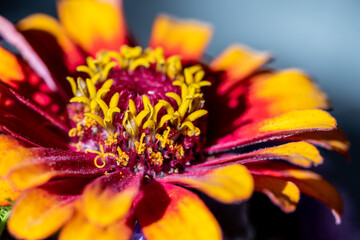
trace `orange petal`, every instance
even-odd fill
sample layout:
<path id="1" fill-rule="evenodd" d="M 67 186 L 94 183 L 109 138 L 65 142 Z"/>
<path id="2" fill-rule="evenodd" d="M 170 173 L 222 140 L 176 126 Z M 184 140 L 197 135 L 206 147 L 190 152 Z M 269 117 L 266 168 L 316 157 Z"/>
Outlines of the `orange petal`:
<path id="1" fill-rule="evenodd" d="M 233 164 L 228 166 L 217 168 L 204 172 L 190 172 L 187 174 L 175 175 L 171 175 L 161 180 L 165 182 L 171 182 L 181 184 L 195 188 L 205 193 L 211 197 L 219 201 L 226 203 L 231 203 L 243 201 L 251 197 L 253 191 L 254 185 L 252 177 L 244 166 L 237 164 Z"/>
<path id="2" fill-rule="evenodd" d="M 125 216 L 129 211 L 132 205 L 134 198 L 138 192 L 140 183 L 140 175 L 136 175 L 124 170 L 122 171 L 109 174 L 99 178 L 87 186 L 83 194 L 82 199 L 78 206 L 80 210 L 88 220 L 102 226 L 106 226 Z"/>
<path id="3" fill-rule="evenodd" d="M 97 240 L 123 240 L 130 239 L 133 230 L 134 222 L 132 219 L 124 218 L 106 227 L 102 227 L 94 224 L 90 222 L 83 216 L 78 212 L 64 227 L 61 231 L 59 236 L 59 240 L 90 240 L 88 239 Z M 110 212 L 103 212 L 101 217 L 106 215 Z"/>
<path id="4" fill-rule="evenodd" d="M 35 151 L 32 150 L 24 147 L 13 137 L 5 135 L 0 135 L 0 157 L 1 155 L 0 164 L 0 176 L 5 176 L 10 169 L 17 164 L 29 158 L 33 158 L 36 157 Z"/>
<path id="5" fill-rule="evenodd" d="M 153 182 L 143 186 L 141 195 L 135 205 L 135 215 L 141 226 L 146 239 L 150 240 L 155 239 L 159 240 L 166 239 L 192 239 L 196 240 L 203 239 L 221 239 L 221 230 L 216 220 L 203 202 L 193 193 L 185 189 L 170 184 Z"/>
<path id="6" fill-rule="evenodd" d="M 218 89 L 218 93 L 222 95 L 224 94 L 242 80 L 251 74 L 268 61 L 269 61 L 270 57 L 269 53 L 258 52 L 241 45 L 234 45 L 229 47 L 219 56 L 210 64 L 210 68 L 214 71 L 225 71 L 226 75 L 222 81 Z"/>
<path id="7" fill-rule="evenodd" d="M 278 163 L 277 164 L 273 163 L 267 163 L 263 164 L 248 164 L 246 165 L 251 173 L 258 175 L 263 175 L 275 177 L 290 181 L 297 185 L 301 192 L 304 193 L 321 201 L 330 207 L 335 217 L 336 222 L 338 225 L 341 221 L 340 216 L 342 214 L 343 210 L 342 200 L 340 195 L 336 189 L 328 182 L 319 175 L 313 172 L 296 168 Z"/>
<path id="8" fill-rule="evenodd" d="M 310 78 L 300 71 L 295 69 L 289 69 L 274 74 L 266 78 L 254 78 L 254 81 L 249 84 L 251 84 L 246 96 L 248 111 L 243 114 L 234 124 L 239 124 L 242 122 L 271 117 L 293 110 L 308 109 L 317 108 L 326 109 L 330 107 L 326 95 L 312 82 Z"/>
<path id="9" fill-rule="evenodd" d="M 11 234 L 20 239 L 40 239 L 47 238 L 58 230 L 63 224 L 69 220 L 73 213 L 74 207 L 74 198 L 67 198 L 61 195 L 55 195 L 46 190 L 38 188 L 35 188 L 23 193 L 22 197 L 14 204 L 8 223 L 8 228 Z"/>
<path id="10" fill-rule="evenodd" d="M 206 24 L 188 20 L 179 20 L 171 18 L 165 15 L 159 15 L 155 20 L 152 30 L 149 46 L 153 48 L 160 47 L 164 49 L 166 56 L 175 55 L 180 55 L 184 61 L 195 61 L 201 59 L 202 56 L 211 38 L 213 32 L 212 27 Z"/>
<path id="11" fill-rule="evenodd" d="M 0 46 L 0 80 L 14 87 L 14 85 L 10 82 L 15 81 L 24 81 L 25 79 L 25 75 L 19 62 L 16 56 L 9 51 Z"/>
<path id="12" fill-rule="evenodd" d="M 58 2 L 58 14 L 61 22 L 69 36 L 89 54 L 94 56 L 99 51 L 103 49 L 110 50 L 119 50 L 120 46 L 127 43 L 126 28 L 125 20 L 122 10 L 122 1 L 118 0 L 108 0 L 104 1 L 96 0 L 87 0 L 83 1 L 73 0 L 62 0 Z"/>
<path id="13" fill-rule="evenodd" d="M 35 36 L 36 32 L 43 32 L 53 37 L 57 42 L 61 48 L 65 57 L 65 61 L 67 66 L 70 71 L 75 71 L 76 67 L 84 62 L 84 58 L 81 52 L 77 48 L 67 35 L 65 31 L 55 18 L 45 14 L 33 14 L 21 20 L 17 25 L 17 29 L 27 36 L 33 32 Z M 61 58 L 63 57 L 59 56 Z"/>
<path id="14" fill-rule="evenodd" d="M 17 199 L 21 192 L 21 191 L 14 188 L 8 181 L 0 179 L 0 206 L 6 206 L 12 204 L 7 200 L 9 200 L 13 201 Z"/>
<path id="15" fill-rule="evenodd" d="M 226 136 L 218 140 L 216 145 L 211 146 L 206 150 L 210 152 L 223 151 L 232 148 L 246 145 L 247 144 L 252 144 L 271 139 L 271 140 L 280 139 L 305 132 L 318 131 L 329 131 L 336 128 L 336 120 L 331 115 L 324 111 L 315 109 L 310 109 L 308 110 L 297 110 L 285 113 L 275 117 L 245 124 L 240 127 L 233 133 Z"/>
<path id="16" fill-rule="evenodd" d="M 297 186 L 293 183 L 289 181 L 284 180 L 272 177 L 264 176 L 253 175 L 254 180 L 255 184 L 255 190 L 263 193 L 267 195 L 273 203 L 281 208 L 285 212 L 294 212 L 300 199 L 300 192 Z"/>

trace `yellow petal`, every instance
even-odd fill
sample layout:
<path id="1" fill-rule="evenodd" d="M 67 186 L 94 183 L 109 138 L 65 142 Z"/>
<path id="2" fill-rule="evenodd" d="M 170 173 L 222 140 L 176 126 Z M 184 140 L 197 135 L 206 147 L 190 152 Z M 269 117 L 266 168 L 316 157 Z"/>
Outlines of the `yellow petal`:
<path id="1" fill-rule="evenodd" d="M 230 203 L 239 202 L 248 199 L 252 195 L 253 191 L 254 185 L 252 177 L 245 167 L 241 165 L 237 164 L 233 164 L 228 166 L 218 168 L 208 171 L 194 174 L 190 173 L 186 174 L 170 176 L 162 181 L 178 183 L 195 188 L 205 193 L 211 197 L 219 201 L 226 203 Z"/>
<path id="2" fill-rule="evenodd" d="M 262 192 L 268 196 L 273 203 L 281 208 L 285 212 L 294 212 L 300 199 L 300 191 L 294 183 L 285 180 L 272 177 L 265 176 L 253 175 L 255 186 L 256 191 Z"/>
<path id="3" fill-rule="evenodd" d="M 122 10 L 122 5 L 121 1 L 115 0 L 108 0 L 104 1 L 96 0 L 85 0 L 81 1 L 75 0 L 62 0 L 58 2 L 58 14 L 61 22 L 68 35 L 88 53 L 94 56 L 98 51 L 103 49 L 110 50 L 118 50 L 122 45 L 126 43 L 126 26 Z"/>
<path id="4" fill-rule="evenodd" d="M 163 47 L 166 56 L 175 55 L 181 55 L 182 60 L 189 61 L 194 61 L 199 60 L 202 56 L 211 38 L 212 34 L 212 27 L 206 24 L 192 21 L 184 21 L 173 19 L 169 17 L 164 15 L 159 15 L 156 19 L 153 25 L 149 46 L 155 49 L 157 47 Z"/>
<path id="5" fill-rule="evenodd" d="M 72 200 L 65 201 L 63 196 L 54 195 L 44 189 L 36 188 L 30 190 L 23 194 L 21 198 L 16 202 L 12 209 L 11 215 L 8 222 L 8 229 L 16 238 L 23 239 L 40 239 L 47 238 L 58 230 L 65 222 L 69 220 L 73 213 L 74 205 Z"/>

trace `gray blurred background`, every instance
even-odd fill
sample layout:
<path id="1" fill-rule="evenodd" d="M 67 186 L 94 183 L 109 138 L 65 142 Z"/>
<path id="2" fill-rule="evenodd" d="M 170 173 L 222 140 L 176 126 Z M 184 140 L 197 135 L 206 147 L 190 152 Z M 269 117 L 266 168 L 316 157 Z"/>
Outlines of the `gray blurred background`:
<path id="1" fill-rule="evenodd" d="M 239 42 L 258 50 L 270 51 L 275 59 L 270 65 L 277 68 L 300 68 L 307 72 L 329 96 L 333 104 L 333 110 L 331 114 L 335 116 L 339 124 L 348 135 L 352 144 L 351 154 L 352 160 L 350 164 L 334 154 L 326 153 L 327 159 L 326 163 L 317 170 L 334 184 L 340 191 L 344 199 L 345 207 L 345 212 L 342 225 L 335 226 L 328 210 L 320 204 L 315 201 L 305 197 L 299 206 L 299 211 L 284 218 L 281 213 L 270 205 L 262 205 L 260 209 L 264 208 L 260 221 L 254 220 L 255 224 L 266 225 L 269 233 L 256 237 L 262 239 L 360 239 L 360 160 L 360 124 L 360 0 L 246 0 L 184 0 L 180 1 L 160 0 L 125 0 L 125 11 L 129 25 L 134 35 L 143 46 L 147 45 L 153 19 L 159 12 L 182 18 L 192 18 L 211 23 L 215 29 L 215 34 L 207 52 L 211 56 L 216 56 L 230 44 Z M 14 22 L 31 13 L 42 12 L 57 16 L 55 2 L 50 0 L 0 0 L 0 13 Z M 276 232 L 288 227 L 289 235 L 284 235 Z M 328 220 L 320 220 L 313 215 L 322 215 Z M 290 238 L 291 234 L 302 234 L 299 236 Z M 299 227 L 294 227 L 292 223 Z"/>

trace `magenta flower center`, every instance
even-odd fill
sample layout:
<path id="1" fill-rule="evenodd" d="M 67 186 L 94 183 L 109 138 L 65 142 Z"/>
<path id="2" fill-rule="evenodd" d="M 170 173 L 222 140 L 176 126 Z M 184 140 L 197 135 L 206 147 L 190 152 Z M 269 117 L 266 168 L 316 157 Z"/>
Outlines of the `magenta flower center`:
<path id="1" fill-rule="evenodd" d="M 203 117 L 207 112 L 204 108 L 204 100 L 201 88 L 210 85 L 210 82 L 203 80 L 205 74 L 201 66 L 196 65 L 183 68 L 180 57 L 175 55 L 165 59 L 161 48 L 143 50 L 139 47 L 133 47 L 123 46 L 120 52 L 111 51 L 107 52 L 100 52 L 95 59 L 90 57 L 87 58 L 87 65 L 80 66 L 76 69 L 86 77 L 68 78 L 75 96 L 71 99 L 67 109 L 72 128 L 69 132 L 71 144 L 76 150 L 94 154 L 94 164 L 99 168 L 110 167 L 110 171 L 119 168 L 128 168 L 135 172 L 143 171 L 150 177 L 154 177 L 180 171 L 186 166 L 201 158 L 201 146 L 205 129 Z"/>

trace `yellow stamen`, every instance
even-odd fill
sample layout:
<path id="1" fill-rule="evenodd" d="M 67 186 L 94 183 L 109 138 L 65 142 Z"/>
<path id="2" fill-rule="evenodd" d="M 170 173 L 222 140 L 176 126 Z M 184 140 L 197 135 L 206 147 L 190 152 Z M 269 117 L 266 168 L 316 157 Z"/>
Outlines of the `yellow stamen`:
<path id="1" fill-rule="evenodd" d="M 105 153 L 103 147 L 101 143 L 99 142 L 100 151 L 91 150 L 86 148 L 85 153 L 91 152 L 90 153 L 98 154 L 97 155 L 94 159 L 94 163 L 97 168 L 101 168 L 105 167 L 106 163 L 106 157 L 111 156 L 115 158 L 117 157 L 112 153 Z M 98 164 L 98 159 L 101 159 L 101 165 Z"/>
<path id="2" fill-rule="evenodd" d="M 140 140 L 140 142 L 136 141 L 135 144 L 135 149 L 136 149 L 138 154 L 143 154 L 146 149 L 145 144 L 144 142 L 143 144 L 144 137 L 147 135 L 144 133 L 142 133 Z"/>

